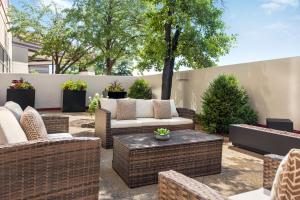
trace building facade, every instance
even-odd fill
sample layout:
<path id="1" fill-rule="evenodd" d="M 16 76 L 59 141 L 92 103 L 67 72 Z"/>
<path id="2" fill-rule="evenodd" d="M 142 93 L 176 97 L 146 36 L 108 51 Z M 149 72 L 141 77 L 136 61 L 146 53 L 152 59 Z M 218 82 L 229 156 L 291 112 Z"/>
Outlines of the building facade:
<path id="1" fill-rule="evenodd" d="M 12 36 L 10 32 L 8 32 L 10 26 L 9 24 L 8 13 L 9 1 L 7 0 L 0 0 L 0 73 L 13 73 L 11 57 L 12 59 Z"/>

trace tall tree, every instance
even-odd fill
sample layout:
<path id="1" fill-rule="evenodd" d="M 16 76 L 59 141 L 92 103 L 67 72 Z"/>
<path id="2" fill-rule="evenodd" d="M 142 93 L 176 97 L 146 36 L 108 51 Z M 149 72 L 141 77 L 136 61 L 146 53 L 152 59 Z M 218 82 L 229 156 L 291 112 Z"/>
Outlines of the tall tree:
<path id="1" fill-rule="evenodd" d="M 147 7 L 145 15 L 146 24 L 144 31 L 146 35 L 144 39 L 144 47 L 140 53 L 141 61 L 139 65 L 140 70 L 147 70 L 154 68 L 158 71 L 163 71 L 162 80 L 162 90 L 161 99 L 169 99 L 171 95 L 172 81 L 173 73 L 174 69 L 178 69 L 182 66 L 197 69 L 197 68 L 213 66 L 220 56 L 227 54 L 235 39 L 235 35 L 227 35 L 225 32 L 225 24 L 222 20 L 222 16 L 223 12 L 222 7 L 217 0 L 143 0 Z"/>
<path id="2" fill-rule="evenodd" d="M 12 26 L 10 30 L 14 35 L 24 41 L 35 43 L 42 47 L 35 53 L 35 57 L 41 55 L 51 58 L 53 66 L 55 66 L 55 73 L 59 74 L 67 72 L 71 67 L 76 65 L 82 58 L 89 54 L 93 46 L 85 40 L 83 28 L 76 23 L 70 23 L 66 10 L 57 9 L 59 8 L 55 4 L 45 5 L 41 0 L 30 2 L 22 2 L 22 7 L 19 9 L 11 5 L 10 16 Z"/>
<path id="3" fill-rule="evenodd" d="M 119 60 L 134 58 L 139 41 L 141 20 L 140 16 L 141 12 L 141 5 L 140 0 L 75 0 L 75 6 L 72 10 L 73 19 L 78 22 L 83 24 L 86 30 L 85 32 L 94 46 L 98 51 L 97 60 L 105 63 L 105 71 L 107 75 L 111 75 L 113 71 L 113 68 Z"/>

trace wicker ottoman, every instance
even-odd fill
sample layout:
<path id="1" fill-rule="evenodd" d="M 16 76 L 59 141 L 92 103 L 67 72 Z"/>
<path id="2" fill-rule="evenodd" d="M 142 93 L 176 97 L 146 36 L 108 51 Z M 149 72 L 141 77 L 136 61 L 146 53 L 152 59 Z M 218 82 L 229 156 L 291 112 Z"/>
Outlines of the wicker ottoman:
<path id="1" fill-rule="evenodd" d="M 170 170 L 175 170 L 190 177 L 194 177 L 198 176 L 216 174 L 221 172 L 222 146 L 223 142 L 223 138 L 218 136 L 212 135 L 191 130 L 185 130 L 181 131 L 175 131 L 171 133 L 171 139 L 168 141 L 158 141 L 153 138 L 153 133 L 116 136 L 114 138 L 113 160 L 112 163 L 113 168 L 120 176 L 130 188 L 157 183 L 158 179 L 158 172 Z"/>

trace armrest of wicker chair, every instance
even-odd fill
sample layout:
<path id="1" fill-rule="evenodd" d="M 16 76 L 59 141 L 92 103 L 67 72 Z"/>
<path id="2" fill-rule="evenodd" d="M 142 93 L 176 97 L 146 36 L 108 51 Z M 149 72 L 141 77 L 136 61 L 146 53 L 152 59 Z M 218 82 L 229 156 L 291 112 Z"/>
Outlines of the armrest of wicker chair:
<path id="1" fill-rule="evenodd" d="M 189 200 L 193 199 L 198 200 L 223 200 L 227 199 L 219 194 L 218 192 L 207 186 L 195 180 L 177 172 L 170 170 L 172 171 L 160 172 L 159 174 L 158 195 L 160 200 L 175 200 L 179 199 L 184 200 Z"/>
<path id="2" fill-rule="evenodd" d="M 40 116 L 42 116 L 44 123 L 46 127 L 47 131 L 48 134 L 55 133 L 68 133 L 69 131 L 69 118 L 68 116 L 60 115 L 55 115 L 43 114 Z"/>
<path id="3" fill-rule="evenodd" d="M 263 187 L 266 189 L 271 189 L 276 173 L 277 170 L 280 164 L 280 163 L 284 157 L 282 156 L 277 155 L 273 154 L 268 154 L 264 156 L 264 161 L 263 178 Z"/>
<path id="4" fill-rule="evenodd" d="M 177 108 L 177 111 L 180 117 L 191 119 L 193 119 L 195 122 L 195 117 L 196 115 L 195 110 L 184 108 Z"/>
<path id="5" fill-rule="evenodd" d="M 102 142 L 102 146 L 105 148 L 109 148 L 111 145 L 112 136 L 111 131 L 111 115 L 110 111 L 100 108 L 101 109 L 97 109 L 95 113 L 95 136 L 99 136 L 101 138 Z"/>
<path id="6" fill-rule="evenodd" d="M 30 141 L 23 143 L 4 145 L 0 145 L 0 199 L 98 199 L 100 168 L 100 138 L 72 138 L 70 139 L 40 140 Z"/>

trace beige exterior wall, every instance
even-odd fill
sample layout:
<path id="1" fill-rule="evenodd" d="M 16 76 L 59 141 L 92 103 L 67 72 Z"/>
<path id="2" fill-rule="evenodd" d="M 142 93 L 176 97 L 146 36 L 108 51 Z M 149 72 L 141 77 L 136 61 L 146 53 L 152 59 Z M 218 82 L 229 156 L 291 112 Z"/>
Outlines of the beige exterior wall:
<path id="1" fill-rule="evenodd" d="M 28 49 L 18 45 L 14 44 L 13 43 L 12 50 L 12 73 L 29 73 L 28 62 Z"/>
<path id="2" fill-rule="evenodd" d="M 8 6 L 8 0 L 0 0 L 0 50 L 4 48 L 5 52 L 7 52 L 9 58 L 9 62 L 4 62 L 4 64 L 1 58 L 0 61 L 0 73 L 6 72 L 10 72 L 11 71 L 11 67 L 12 49 L 12 37 L 11 33 L 8 32 L 9 27 L 7 14 Z M 5 65 L 5 69 L 3 71 L 3 64 Z M 1 57 L 1 53 L 0 55 Z"/>
<path id="3" fill-rule="evenodd" d="M 117 80 L 127 89 L 130 87 L 136 78 L 131 76 L 100 76 L 78 75 L 59 75 L 37 74 L 0 74 L 0 107 L 4 104 L 6 100 L 6 90 L 9 86 L 12 80 L 23 78 L 24 80 L 28 81 L 35 87 L 36 91 L 36 102 L 35 104 L 36 108 L 61 108 L 62 99 L 61 84 L 70 79 L 75 80 L 81 80 L 86 81 L 88 85 L 87 94 L 87 99 L 86 101 L 88 105 L 88 97 L 93 95 L 97 92 L 101 94 L 104 89 L 113 81 Z"/>
<path id="4" fill-rule="evenodd" d="M 173 80 L 172 98 L 174 98 L 179 106 L 182 106 L 195 109 L 200 113 L 202 104 L 201 99 L 202 95 L 212 81 L 220 74 L 232 74 L 236 76 L 240 82 L 246 89 L 250 97 L 253 108 L 259 112 L 259 123 L 265 124 L 265 118 L 267 117 L 290 118 L 294 123 L 294 127 L 298 130 L 300 130 L 300 57 L 294 57 L 292 58 L 279 59 L 273 60 L 256 62 L 233 65 L 181 72 L 175 73 Z M 150 82 L 156 97 L 160 98 L 161 90 L 161 75 L 144 76 L 144 78 Z"/>

